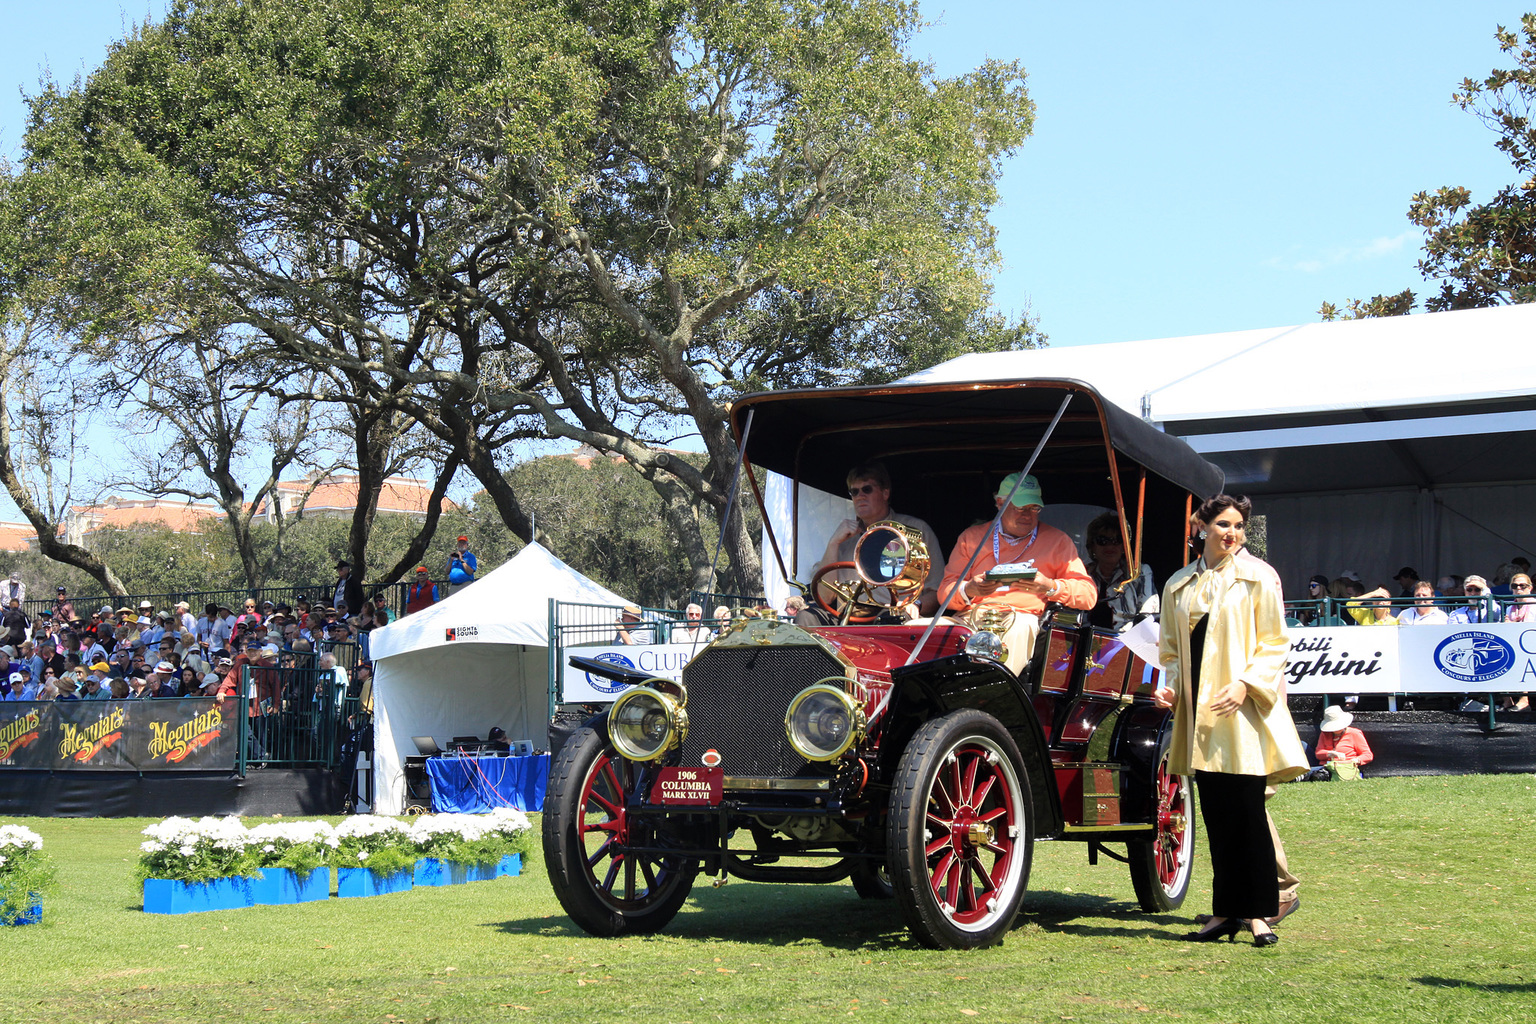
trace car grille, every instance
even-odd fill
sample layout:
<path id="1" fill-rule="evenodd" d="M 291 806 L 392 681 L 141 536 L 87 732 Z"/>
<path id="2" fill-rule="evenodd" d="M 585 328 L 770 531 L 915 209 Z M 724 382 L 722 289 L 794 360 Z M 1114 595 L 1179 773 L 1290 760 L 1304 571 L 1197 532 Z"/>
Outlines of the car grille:
<path id="1" fill-rule="evenodd" d="M 681 764 L 700 764 L 703 753 L 712 748 L 719 752 L 725 776 L 786 777 L 795 775 L 808 763 L 788 745 L 783 722 L 790 700 L 804 688 L 828 676 L 842 676 L 840 663 L 818 646 L 795 646 L 729 647 L 706 649 L 685 668 L 684 680 L 688 693 L 689 732 L 681 750 Z"/>

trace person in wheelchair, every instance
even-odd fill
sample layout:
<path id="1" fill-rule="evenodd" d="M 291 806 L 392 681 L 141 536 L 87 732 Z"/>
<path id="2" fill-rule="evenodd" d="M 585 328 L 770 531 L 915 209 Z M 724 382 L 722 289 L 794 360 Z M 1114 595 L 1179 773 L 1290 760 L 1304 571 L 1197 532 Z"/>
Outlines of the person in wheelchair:
<path id="1" fill-rule="evenodd" d="M 935 613 L 938 604 L 937 593 L 943 574 L 944 561 L 940 543 L 932 527 L 922 519 L 892 511 L 890 500 L 892 489 L 889 473 L 882 462 L 871 460 L 852 467 L 846 478 L 849 496 L 853 503 L 855 518 L 843 520 L 830 536 L 824 554 L 812 571 L 833 563 L 853 561 L 858 540 L 872 524 L 882 521 L 895 521 L 919 533 L 928 550 L 931 568 L 918 599 L 901 610 L 926 617 Z M 817 597 L 829 607 L 839 608 L 843 601 L 843 596 L 824 584 L 818 587 Z M 826 574 L 831 583 L 858 584 L 858 574 L 852 569 L 839 569 Z M 877 600 L 885 600 L 877 591 Z"/>

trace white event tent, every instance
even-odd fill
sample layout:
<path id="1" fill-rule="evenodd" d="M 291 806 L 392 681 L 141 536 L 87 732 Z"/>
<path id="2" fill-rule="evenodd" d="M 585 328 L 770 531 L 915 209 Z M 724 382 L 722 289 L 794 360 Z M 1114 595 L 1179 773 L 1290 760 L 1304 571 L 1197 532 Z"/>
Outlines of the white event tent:
<path id="1" fill-rule="evenodd" d="M 549 600 L 620 606 L 629 602 L 576 572 L 538 544 L 529 544 L 506 564 L 427 609 L 403 617 L 371 634 L 369 651 L 374 662 L 375 750 L 375 813 L 396 815 L 404 811 L 404 758 L 417 754 L 413 736 L 433 736 L 441 746 L 454 735 L 485 735 L 492 726 L 501 726 L 511 739 L 531 738 L 540 748 L 547 733 L 549 681 Z"/>
<path id="2" fill-rule="evenodd" d="M 1370 587 L 1409 565 L 1425 579 L 1449 573 L 1489 575 L 1499 563 L 1536 549 L 1536 518 L 1524 512 L 1536 502 L 1536 304 L 1302 325 L 1177 338 L 962 356 L 906 378 L 913 382 L 987 381 L 1040 377 L 1077 379 L 1089 383 L 1106 399 L 1185 441 L 1225 471 L 1228 492 L 1251 494 L 1267 519 L 1270 556 L 1290 593 L 1301 595 L 1308 575 L 1356 570 Z"/>

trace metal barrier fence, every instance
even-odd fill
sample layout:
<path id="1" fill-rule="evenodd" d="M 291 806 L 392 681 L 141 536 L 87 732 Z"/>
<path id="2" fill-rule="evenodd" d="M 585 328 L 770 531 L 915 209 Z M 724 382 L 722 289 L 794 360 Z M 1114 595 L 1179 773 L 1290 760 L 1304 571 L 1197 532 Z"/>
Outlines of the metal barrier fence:
<path id="1" fill-rule="evenodd" d="M 311 767 L 337 770 L 356 750 L 348 748 L 360 708 L 357 696 L 347 696 L 352 674 L 330 669 L 320 669 L 314 663 L 283 665 L 273 668 L 245 666 L 242 670 L 239 718 L 240 737 L 235 770 L 243 776 L 252 763 L 270 767 Z"/>
<path id="2" fill-rule="evenodd" d="M 1394 617 L 1409 607 L 1437 608 L 1449 614 L 1459 609 L 1471 607 L 1477 609 L 1477 622 L 1500 621 L 1505 617 L 1505 612 L 1511 605 L 1530 602 L 1533 606 L 1532 616 L 1536 619 L 1536 600 L 1529 596 L 1495 595 L 1483 595 L 1475 598 L 1461 597 L 1437 597 L 1426 604 L 1415 598 L 1393 598 L 1386 601 Z M 1359 598 L 1340 599 L 1330 598 L 1291 600 L 1284 602 L 1287 619 L 1291 625 L 1312 626 L 1339 626 L 1356 624 L 1356 618 L 1350 614 L 1350 610 L 1377 606 L 1383 602 L 1381 598 L 1367 600 Z"/>
<path id="3" fill-rule="evenodd" d="M 620 637 L 620 630 L 625 628 L 621 618 L 622 606 L 565 602 L 551 599 L 549 603 L 549 712 L 552 717 L 557 706 L 563 699 L 561 680 L 566 655 L 572 648 L 611 646 L 627 642 Z M 662 644 L 672 642 L 672 631 L 686 625 L 685 611 L 676 609 L 642 608 L 640 622 L 626 629 L 636 645 Z M 723 604 L 734 612 L 743 607 L 755 608 L 764 603 L 762 598 L 747 598 L 743 603 L 731 604 L 736 596 L 695 592 L 695 598 L 704 597 L 704 601 L 695 600 L 704 610 L 703 626 L 713 632 L 732 621 L 729 616 L 717 619 L 710 613 Z"/>

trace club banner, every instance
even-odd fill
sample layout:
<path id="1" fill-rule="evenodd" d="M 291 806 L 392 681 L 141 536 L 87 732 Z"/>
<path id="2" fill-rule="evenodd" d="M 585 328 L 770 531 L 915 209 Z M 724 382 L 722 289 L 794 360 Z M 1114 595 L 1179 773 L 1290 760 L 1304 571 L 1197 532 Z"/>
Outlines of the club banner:
<path id="1" fill-rule="evenodd" d="M 0 766 L 53 770 L 71 769 L 141 771 L 233 769 L 238 741 L 238 702 L 219 703 L 211 698 L 117 700 L 113 701 L 27 702 L 0 702 Z"/>
<path id="2" fill-rule="evenodd" d="M 576 655 L 612 664 L 630 671 L 638 671 L 648 676 L 680 680 L 683 668 L 693 656 L 704 649 L 705 644 L 690 644 L 587 646 L 566 647 L 564 655 Z M 567 660 L 561 669 L 562 700 L 568 703 L 604 703 L 613 701 L 628 687 L 619 682 L 572 667 Z"/>

